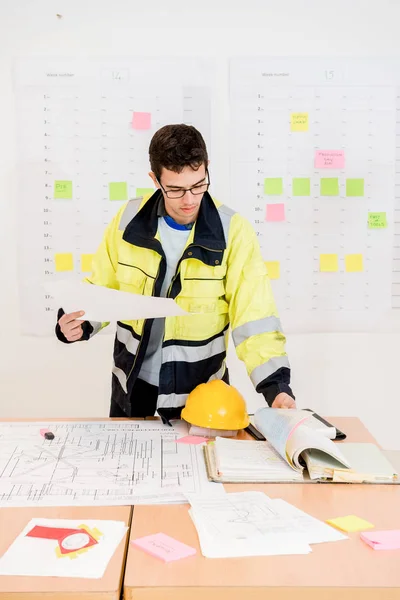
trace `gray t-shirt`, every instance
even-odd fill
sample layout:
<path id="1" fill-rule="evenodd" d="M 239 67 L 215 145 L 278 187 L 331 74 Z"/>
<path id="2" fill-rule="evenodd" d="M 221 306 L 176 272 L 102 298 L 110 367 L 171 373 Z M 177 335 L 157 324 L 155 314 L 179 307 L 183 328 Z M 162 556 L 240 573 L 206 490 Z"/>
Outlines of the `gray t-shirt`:
<path id="1" fill-rule="evenodd" d="M 163 249 L 166 257 L 167 267 L 165 276 L 160 295 L 164 298 L 172 279 L 175 274 L 177 265 L 185 247 L 190 233 L 190 229 L 176 229 L 168 225 L 163 216 L 158 218 L 158 231 Z M 159 378 L 162 361 L 162 343 L 164 335 L 165 323 L 165 318 L 156 318 L 153 322 L 149 341 L 145 357 L 140 371 L 138 377 L 143 380 L 155 386 L 159 386 Z"/>

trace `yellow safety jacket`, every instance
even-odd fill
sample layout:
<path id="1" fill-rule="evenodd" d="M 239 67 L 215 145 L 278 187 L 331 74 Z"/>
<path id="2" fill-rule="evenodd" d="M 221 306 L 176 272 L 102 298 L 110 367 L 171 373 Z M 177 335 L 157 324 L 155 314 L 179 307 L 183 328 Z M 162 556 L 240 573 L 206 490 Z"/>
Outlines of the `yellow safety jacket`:
<path id="1" fill-rule="evenodd" d="M 171 414 L 181 410 L 189 393 L 199 384 L 213 379 L 226 377 L 226 354 L 229 325 L 238 357 L 244 361 L 249 375 L 257 391 L 262 392 L 270 405 L 279 392 L 284 391 L 292 395 L 290 387 L 290 368 L 285 349 L 285 341 L 266 270 L 254 230 L 246 219 L 206 193 L 202 200 L 199 213 L 168 290 L 167 297 L 173 298 L 189 315 L 166 318 L 162 352 L 157 409 L 173 409 Z M 91 276 L 87 278 L 87 282 L 141 295 L 159 296 L 166 271 L 166 260 L 157 232 L 159 215 L 165 214 L 163 198 L 159 190 L 149 197 L 132 200 L 123 206 L 108 226 L 101 244 L 94 257 Z M 134 414 L 132 391 L 145 355 L 153 320 L 118 321 L 114 349 L 113 382 L 112 391 L 113 399 L 128 414 Z M 93 323 L 84 328 L 86 340 L 98 332 L 106 323 Z"/>

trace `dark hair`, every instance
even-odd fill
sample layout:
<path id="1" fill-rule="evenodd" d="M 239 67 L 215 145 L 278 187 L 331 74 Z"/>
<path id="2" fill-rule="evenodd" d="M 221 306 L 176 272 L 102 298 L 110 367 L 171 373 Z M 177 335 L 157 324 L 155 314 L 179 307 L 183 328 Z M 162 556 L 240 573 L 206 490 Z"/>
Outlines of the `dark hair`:
<path id="1" fill-rule="evenodd" d="M 149 154 L 151 168 L 159 181 L 163 167 L 179 174 L 187 165 L 196 170 L 204 163 L 207 168 L 208 160 L 208 156 L 205 142 L 201 134 L 195 127 L 182 124 L 165 125 L 155 133 L 150 143 Z"/>

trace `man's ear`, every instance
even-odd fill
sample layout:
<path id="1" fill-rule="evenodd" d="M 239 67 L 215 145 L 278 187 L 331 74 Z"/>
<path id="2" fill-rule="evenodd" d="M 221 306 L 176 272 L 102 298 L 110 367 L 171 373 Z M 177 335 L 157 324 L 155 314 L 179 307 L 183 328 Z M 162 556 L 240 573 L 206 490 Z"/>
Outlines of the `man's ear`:
<path id="1" fill-rule="evenodd" d="M 159 184 L 155 175 L 154 172 L 151 171 L 148 173 L 153 182 L 157 189 L 160 189 L 160 184 Z"/>

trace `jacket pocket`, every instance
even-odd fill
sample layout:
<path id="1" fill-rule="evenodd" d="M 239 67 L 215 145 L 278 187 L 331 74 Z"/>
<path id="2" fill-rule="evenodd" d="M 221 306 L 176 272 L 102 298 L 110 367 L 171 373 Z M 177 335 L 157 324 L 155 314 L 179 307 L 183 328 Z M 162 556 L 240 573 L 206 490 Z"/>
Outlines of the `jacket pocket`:
<path id="1" fill-rule="evenodd" d="M 176 299 L 178 304 L 189 313 L 212 314 L 216 315 L 228 312 L 228 305 L 225 299 L 225 279 L 185 278 L 183 284 L 181 292 Z"/>
<path id="2" fill-rule="evenodd" d="M 222 298 L 225 294 L 225 288 L 224 279 L 186 278 L 185 277 L 180 295 L 192 298 Z"/>
<path id="3" fill-rule="evenodd" d="M 152 295 L 148 293 L 148 287 L 152 290 L 154 279 L 144 272 L 144 271 L 137 267 L 121 263 L 118 263 L 116 274 L 116 277 L 118 281 L 120 290 L 142 295 Z"/>

